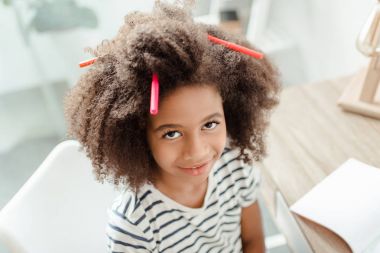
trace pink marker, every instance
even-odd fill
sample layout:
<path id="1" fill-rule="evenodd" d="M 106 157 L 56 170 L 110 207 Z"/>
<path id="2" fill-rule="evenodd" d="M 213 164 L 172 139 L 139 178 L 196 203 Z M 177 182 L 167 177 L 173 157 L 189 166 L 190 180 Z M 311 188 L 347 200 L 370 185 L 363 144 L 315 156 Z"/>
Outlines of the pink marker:
<path id="1" fill-rule="evenodd" d="M 159 91 L 159 86 L 158 77 L 157 73 L 153 73 L 151 88 L 151 93 L 150 108 L 150 112 L 152 115 L 156 115 L 158 113 L 158 109 Z"/>

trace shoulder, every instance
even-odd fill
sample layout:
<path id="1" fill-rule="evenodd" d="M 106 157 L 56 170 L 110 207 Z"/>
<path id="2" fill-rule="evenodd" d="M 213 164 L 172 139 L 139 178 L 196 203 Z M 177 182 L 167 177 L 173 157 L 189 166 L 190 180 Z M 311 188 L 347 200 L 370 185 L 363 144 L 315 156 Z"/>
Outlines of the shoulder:
<path id="1" fill-rule="evenodd" d="M 232 168 L 239 167 L 240 163 L 240 161 L 238 158 L 239 154 L 238 150 L 229 148 L 226 147 L 223 152 L 221 156 L 215 164 L 215 168 L 213 172 L 215 176 L 220 174 L 224 174 L 229 172 Z"/>
<path id="2" fill-rule="evenodd" d="M 111 206 L 108 211 L 110 216 L 117 216 L 127 221 L 132 225 L 137 226 L 141 226 L 144 224 L 145 216 L 145 210 L 146 206 L 149 206 L 150 199 L 149 197 L 152 193 L 152 191 L 146 187 L 142 187 L 139 192 L 134 192 L 129 189 L 127 189 L 116 198 Z"/>
<path id="3" fill-rule="evenodd" d="M 149 193 L 148 191 L 136 193 L 130 190 L 126 190 L 116 198 L 112 205 L 108 210 L 108 221 L 106 233 L 107 233 L 109 247 L 115 250 L 125 250 L 128 252 L 127 248 L 133 252 L 138 249 L 143 250 L 150 250 L 154 247 L 153 236 L 150 232 L 149 227 L 149 223 L 142 204 L 141 204 Z"/>
<path id="4" fill-rule="evenodd" d="M 213 173 L 218 178 L 222 176 L 231 175 L 234 180 L 242 181 L 248 177 L 255 177 L 259 178 L 259 170 L 255 166 L 244 163 L 239 157 L 240 151 L 237 149 L 225 148 L 225 149 L 218 161 L 216 162 Z"/>
<path id="5" fill-rule="evenodd" d="M 260 170 L 255 166 L 244 163 L 239 157 L 240 151 L 237 149 L 226 148 L 216 164 L 213 173 L 214 173 L 214 177 L 217 183 L 221 187 L 226 184 L 231 190 L 238 200 L 242 207 L 245 207 L 247 204 L 252 203 L 256 200 L 256 196 L 260 181 Z"/>

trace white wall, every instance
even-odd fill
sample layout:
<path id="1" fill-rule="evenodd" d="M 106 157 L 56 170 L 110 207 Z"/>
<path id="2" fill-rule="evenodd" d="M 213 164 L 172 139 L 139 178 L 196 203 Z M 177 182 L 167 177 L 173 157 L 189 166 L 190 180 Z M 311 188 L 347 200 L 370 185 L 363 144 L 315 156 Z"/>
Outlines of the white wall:
<path id="1" fill-rule="evenodd" d="M 98 15 L 99 27 L 95 29 L 87 29 L 81 28 L 63 32 L 38 33 L 33 31 L 30 34 L 30 46 L 25 44 L 18 28 L 14 11 L 11 7 L 0 4 L 0 128 L 0 152 L 5 152 L 25 139 L 56 135 L 64 139 L 65 133 L 62 106 L 62 83 L 72 87 L 83 70 L 78 67 L 78 63 L 92 56 L 84 52 L 85 47 L 94 47 L 104 39 L 109 39 L 114 36 L 123 22 L 125 14 L 134 10 L 148 11 L 153 7 L 154 0 L 139 1 L 135 0 L 100 0 L 96 1 L 83 0 L 77 1 L 77 5 L 91 8 Z M 21 8 L 20 12 L 28 16 L 27 9 Z M 59 90 L 61 96 L 56 96 Z M 22 0 L 18 6 L 23 5 Z"/>
<path id="2" fill-rule="evenodd" d="M 279 26 L 287 32 L 289 37 L 293 39 L 297 45 L 300 53 L 300 59 L 304 62 L 303 69 L 305 72 L 305 82 L 310 82 L 337 77 L 355 72 L 361 67 L 366 65 L 368 59 L 359 53 L 355 45 L 356 39 L 362 26 L 366 20 L 377 0 L 310 0 L 306 1 L 302 0 L 273 0 L 269 16 L 269 26 Z M 283 62 L 287 61 L 283 58 Z"/>

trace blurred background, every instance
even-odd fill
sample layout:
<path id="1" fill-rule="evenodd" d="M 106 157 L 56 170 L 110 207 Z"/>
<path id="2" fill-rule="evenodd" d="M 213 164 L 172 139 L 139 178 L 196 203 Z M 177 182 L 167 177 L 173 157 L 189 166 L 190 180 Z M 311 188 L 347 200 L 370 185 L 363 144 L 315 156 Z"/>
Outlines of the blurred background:
<path id="1" fill-rule="evenodd" d="M 148 11 L 153 7 L 154 0 L 0 0 L 0 209 L 4 206 L 40 164 L 54 146 L 66 139 L 62 105 L 63 96 L 68 89 L 73 86 L 83 70 L 78 67 L 78 62 L 92 57 L 82 50 L 86 47 L 94 47 L 104 39 L 110 39 L 115 35 L 126 14 L 135 10 Z M 242 33 L 276 63 L 281 73 L 283 86 L 303 85 L 354 73 L 367 64 L 368 59 L 359 53 L 355 46 L 356 38 L 377 0 L 311 0 L 307 1 L 301 0 L 197 0 L 193 14 L 199 22 L 203 22 L 220 25 L 234 32 Z"/>

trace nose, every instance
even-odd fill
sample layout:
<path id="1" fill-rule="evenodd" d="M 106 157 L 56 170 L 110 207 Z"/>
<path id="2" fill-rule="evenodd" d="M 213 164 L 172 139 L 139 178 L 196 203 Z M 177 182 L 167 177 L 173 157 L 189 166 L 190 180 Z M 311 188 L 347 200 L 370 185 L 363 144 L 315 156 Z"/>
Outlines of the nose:
<path id="1" fill-rule="evenodd" d="M 187 137 L 187 138 L 184 144 L 183 151 L 183 158 L 185 161 L 192 162 L 203 162 L 203 160 L 207 155 L 208 150 L 208 146 L 206 141 L 201 135 L 197 134 L 193 134 L 193 135 Z"/>

